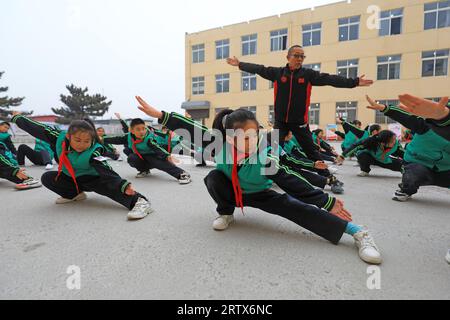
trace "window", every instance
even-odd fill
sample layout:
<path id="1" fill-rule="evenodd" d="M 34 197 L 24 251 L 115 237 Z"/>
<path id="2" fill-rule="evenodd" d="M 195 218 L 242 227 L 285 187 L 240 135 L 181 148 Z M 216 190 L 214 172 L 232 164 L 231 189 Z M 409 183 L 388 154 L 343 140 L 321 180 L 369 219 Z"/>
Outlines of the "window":
<path id="1" fill-rule="evenodd" d="M 375 123 L 380 124 L 389 124 L 396 123 L 396 121 L 390 118 L 385 116 L 383 112 L 377 110 L 375 116 Z M 380 104 L 391 106 L 398 106 L 399 104 L 399 100 L 378 100 L 380 101 L 376 101 Z"/>
<path id="2" fill-rule="evenodd" d="M 385 36 L 401 34 L 402 30 L 403 8 L 399 9 L 384 11 L 380 13 L 380 25 L 379 36 Z"/>
<path id="3" fill-rule="evenodd" d="M 426 30 L 440 28 L 450 27 L 450 1 L 440 1 L 438 2 L 428 3 L 424 5 L 424 29 Z"/>
<path id="4" fill-rule="evenodd" d="M 305 64 L 304 63 L 303 68 L 308 69 L 312 69 L 312 70 L 320 72 L 321 68 L 321 63 L 317 63 L 313 64 Z"/>
<path id="5" fill-rule="evenodd" d="M 422 53 L 422 77 L 445 76 L 447 76 L 448 72 L 448 66 L 449 50 L 438 50 L 436 51 L 430 51 Z"/>
<path id="6" fill-rule="evenodd" d="M 338 117 L 343 117 L 346 121 L 351 122 L 355 120 L 356 120 L 357 112 L 357 102 L 337 102 L 336 105 L 336 113 Z"/>
<path id="7" fill-rule="evenodd" d="M 319 125 L 320 117 L 320 103 L 313 103 L 310 105 L 309 114 L 309 124 Z"/>
<path id="8" fill-rule="evenodd" d="M 387 80 L 400 79 L 400 71 L 401 59 L 401 55 L 395 55 L 391 56 L 382 56 L 377 58 L 377 80 Z"/>
<path id="9" fill-rule="evenodd" d="M 275 106 L 271 105 L 269 107 L 269 124 L 273 125 L 275 120 L 274 107 Z"/>
<path id="10" fill-rule="evenodd" d="M 249 73 L 245 72 L 242 72 L 242 91 L 251 91 L 256 90 L 256 83 L 257 85 L 256 75 Z"/>
<path id="11" fill-rule="evenodd" d="M 225 59 L 229 57 L 230 47 L 229 41 L 227 38 L 226 40 L 222 40 L 216 41 L 216 60 Z"/>
<path id="12" fill-rule="evenodd" d="M 342 18 L 338 20 L 339 26 L 339 41 L 347 41 L 356 40 L 359 38 L 359 34 L 360 16 L 353 16 L 355 17 Z"/>
<path id="13" fill-rule="evenodd" d="M 216 93 L 225 93 L 229 92 L 229 84 L 230 78 L 229 74 L 218 74 L 220 75 L 216 75 Z"/>
<path id="14" fill-rule="evenodd" d="M 242 109 L 244 110 L 251 111 L 255 116 L 256 114 L 256 106 L 251 106 L 247 107 L 242 107 L 238 109 Z"/>
<path id="15" fill-rule="evenodd" d="M 195 95 L 199 95 L 204 94 L 205 78 L 203 76 L 201 77 L 193 77 L 192 80 L 192 94 Z"/>
<path id="16" fill-rule="evenodd" d="M 304 25 L 302 27 L 303 42 L 303 46 L 305 47 L 309 46 L 320 45 L 321 43 L 321 23 L 316 23 L 312 24 Z"/>
<path id="17" fill-rule="evenodd" d="M 242 54 L 243 56 L 250 55 L 255 55 L 257 52 L 257 34 L 251 34 L 253 35 L 249 35 L 243 36 L 241 37 L 242 45 Z"/>
<path id="18" fill-rule="evenodd" d="M 204 44 L 198 44 L 200 45 L 196 45 L 192 46 L 192 62 L 195 63 L 201 63 L 205 61 L 205 53 Z"/>
<path id="19" fill-rule="evenodd" d="M 425 98 L 427 99 L 437 103 L 439 103 L 441 99 L 441 97 L 435 97 L 433 98 Z"/>
<path id="20" fill-rule="evenodd" d="M 358 66 L 359 60 L 357 59 L 352 59 L 350 60 L 342 60 L 337 62 L 337 74 L 340 76 L 348 78 L 357 78 L 358 72 Z"/>
<path id="21" fill-rule="evenodd" d="M 270 35 L 271 47 L 271 51 L 282 51 L 287 49 L 287 29 L 280 29 L 282 30 L 271 31 Z"/>

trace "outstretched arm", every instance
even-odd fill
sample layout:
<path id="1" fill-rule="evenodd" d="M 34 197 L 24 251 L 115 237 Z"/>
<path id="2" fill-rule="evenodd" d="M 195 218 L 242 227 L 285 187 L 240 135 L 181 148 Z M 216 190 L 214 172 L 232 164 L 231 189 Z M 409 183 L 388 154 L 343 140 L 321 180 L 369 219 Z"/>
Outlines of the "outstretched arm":
<path id="1" fill-rule="evenodd" d="M 262 77 L 266 79 L 271 81 L 275 81 L 277 76 L 277 71 L 280 68 L 268 67 L 263 66 L 265 65 L 261 65 L 241 62 L 235 57 L 232 58 L 227 58 L 227 63 L 232 66 L 239 67 L 240 70 L 250 73 L 255 74 L 257 74 Z"/>
<path id="2" fill-rule="evenodd" d="M 12 122 L 16 124 L 20 128 L 36 138 L 42 140 L 46 142 L 51 146 L 52 150 L 55 150 L 56 142 L 59 135 L 61 131 L 52 127 L 46 125 L 19 114 L 15 114 L 12 119 Z"/>
<path id="3" fill-rule="evenodd" d="M 338 88 L 354 88 L 360 86 L 365 86 L 363 87 L 369 86 L 373 84 L 373 80 L 366 80 L 364 74 L 360 77 L 355 79 L 342 77 L 337 75 L 331 75 L 327 73 L 321 73 L 317 71 L 310 70 L 311 74 L 311 84 L 315 86 L 324 86 L 329 85 Z"/>
<path id="4" fill-rule="evenodd" d="M 368 109 L 376 110 L 382 112 L 387 116 L 403 125 L 405 127 L 412 130 L 414 133 L 418 133 L 420 134 L 424 133 L 429 130 L 429 128 L 424 119 L 409 113 L 403 110 L 402 108 L 394 106 L 388 106 L 379 104 L 373 100 L 368 96 L 366 97 L 369 103 Z"/>

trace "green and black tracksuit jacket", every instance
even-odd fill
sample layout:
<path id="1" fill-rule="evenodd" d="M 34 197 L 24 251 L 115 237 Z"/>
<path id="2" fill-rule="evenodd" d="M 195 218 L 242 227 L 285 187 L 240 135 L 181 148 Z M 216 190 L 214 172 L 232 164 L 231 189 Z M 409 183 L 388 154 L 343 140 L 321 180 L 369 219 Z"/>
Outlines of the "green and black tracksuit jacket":
<path id="1" fill-rule="evenodd" d="M 64 132 L 61 130 L 35 121 L 22 115 L 17 115 L 12 118 L 12 122 L 16 124 L 20 128 L 36 138 L 47 142 L 50 146 L 55 155 L 56 162 L 59 162 L 60 154 L 56 151 L 61 149 L 58 140 L 60 137 L 59 141 L 64 140 L 68 148 L 68 152 L 77 152 L 70 149 L 70 143 L 67 139 L 61 139 L 60 135 Z M 97 148 L 92 153 L 89 162 L 92 168 L 96 172 L 96 176 L 91 178 L 99 178 L 102 185 L 109 190 L 116 190 L 119 192 L 124 193 L 130 182 L 121 178 L 112 168 L 107 161 L 103 161 L 101 158 L 104 152 L 104 148 L 99 143 Z M 77 167 L 77 163 L 71 163 L 76 173 Z M 66 174 L 64 170 L 62 174 Z"/>
<path id="2" fill-rule="evenodd" d="M 412 140 L 406 147 L 404 158 L 405 162 L 410 163 L 418 163 L 436 172 L 445 172 L 450 171 L 450 116 L 440 120 L 427 120 L 409 113 L 395 106 L 386 106 L 383 112 L 386 116 L 398 122 L 405 127 L 411 130 L 413 136 Z"/>
<path id="3" fill-rule="evenodd" d="M 269 188 L 275 183 L 288 194 L 297 199 L 305 203 L 310 204 L 329 211 L 333 208 L 336 200 L 335 198 L 315 188 L 301 175 L 285 165 L 281 163 L 277 152 L 272 152 L 271 146 L 259 146 L 258 158 L 255 162 L 250 159 L 245 159 L 241 164 L 239 170 L 238 179 L 244 193 L 257 193 Z M 192 137 L 196 136 L 200 132 L 201 136 L 207 136 L 209 139 L 202 139 L 201 145 L 196 146 L 197 148 L 208 149 L 208 145 L 214 145 L 214 137 L 206 126 L 185 117 L 179 114 L 163 112 L 163 117 L 158 121 L 164 126 L 174 131 L 178 129 L 184 129 L 188 131 Z M 223 161 L 222 157 L 230 157 L 227 153 L 222 151 L 226 144 L 221 146 L 219 150 L 214 150 L 216 160 L 217 170 L 221 171 L 231 180 L 231 175 L 233 163 Z M 276 169 L 274 171 L 268 170 L 266 175 L 261 169 L 264 166 Z"/>

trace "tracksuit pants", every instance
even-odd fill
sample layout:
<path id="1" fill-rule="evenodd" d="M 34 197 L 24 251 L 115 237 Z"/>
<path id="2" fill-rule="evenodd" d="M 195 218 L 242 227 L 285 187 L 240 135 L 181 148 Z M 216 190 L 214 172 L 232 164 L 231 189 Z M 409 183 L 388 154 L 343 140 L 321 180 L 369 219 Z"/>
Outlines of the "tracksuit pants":
<path id="1" fill-rule="evenodd" d="M 265 191 L 243 195 L 243 202 L 245 206 L 257 208 L 269 213 L 283 217 L 335 244 L 339 242 L 346 229 L 347 222 L 313 205 L 307 204 L 287 194 L 281 194 L 271 189 Z M 209 193 L 217 205 L 217 212 L 221 215 L 232 215 L 236 207 L 232 184 L 230 180 L 225 174 L 218 170 L 212 170 L 206 177 L 204 181 Z"/>

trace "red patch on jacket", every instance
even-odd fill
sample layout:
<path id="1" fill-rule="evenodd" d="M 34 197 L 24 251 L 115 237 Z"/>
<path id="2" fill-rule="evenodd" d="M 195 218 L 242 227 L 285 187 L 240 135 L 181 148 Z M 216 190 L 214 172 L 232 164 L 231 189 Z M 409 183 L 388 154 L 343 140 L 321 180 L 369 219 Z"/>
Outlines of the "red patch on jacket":
<path id="1" fill-rule="evenodd" d="M 288 81 L 287 77 L 283 76 L 281 79 L 282 83 L 286 83 Z"/>
<path id="2" fill-rule="evenodd" d="M 299 78 L 298 81 L 299 84 L 304 84 L 305 83 L 305 79 L 303 78 Z"/>

